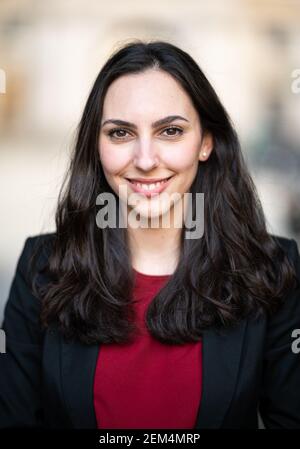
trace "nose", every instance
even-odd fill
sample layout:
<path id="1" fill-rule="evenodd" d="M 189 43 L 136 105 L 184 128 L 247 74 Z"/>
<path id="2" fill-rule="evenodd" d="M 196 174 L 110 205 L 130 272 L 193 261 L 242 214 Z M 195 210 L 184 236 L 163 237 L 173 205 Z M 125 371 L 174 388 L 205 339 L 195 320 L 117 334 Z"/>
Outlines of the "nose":
<path id="1" fill-rule="evenodd" d="M 135 153 L 133 163 L 136 168 L 138 168 L 143 171 L 148 171 L 158 166 L 159 162 L 158 156 L 153 145 L 152 145 L 150 141 L 142 141 L 144 142 L 140 142 L 137 150 Z"/>

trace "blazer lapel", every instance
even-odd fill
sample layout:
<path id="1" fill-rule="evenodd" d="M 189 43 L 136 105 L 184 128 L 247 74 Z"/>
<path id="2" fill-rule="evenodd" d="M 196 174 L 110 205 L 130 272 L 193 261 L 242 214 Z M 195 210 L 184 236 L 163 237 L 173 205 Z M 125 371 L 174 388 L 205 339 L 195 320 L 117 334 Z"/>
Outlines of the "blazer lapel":
<path id="1" fill-rule="evenodd" d="M 196 423 L 194 428 L 205 429 L 220 428 L 233 396 L 239 372 L 240 361 L 246 330 L 248 320 L 246 318 L 236 327 L 226 331 L 224 330 L 217 332 L 216 330 L 210 329 L 203 333 L 203 339 L 202 352 L 203 356 L 202 363 L 202 395 Z"/>
<path id="2" fill-rule="evenodd" d="M 233 396 L 239 372 L 240 361 L 247 324 L 246 319 L 233 329 L 218 331 L 210 329 L 203 333 L 202 360 L 202 395 L 197 417 L 195 428 L 199 429 L 220 428 Z M 62 384 L 66 405 L 74 428 L 97 428 L 97 424 L 93 401 L 93 388 L 94 376 L 100 345 L 84 345 L 79 342 L 67 342 L 61 336 L 61 352 Z"/>
<path id="3" fill-rule="evenodd" d="M 75 428 L 97 428 L 97 424 L 93 401 L 93 389 L 94 375 L 96 368 L 97 359 L 100 345 L 84 345 L 77 341 L 71 342 L 67 342 L 61 336 L 61 355 L 62 377 L 62 386 L 65 398 L 66 405 L 72 422 Z"/>

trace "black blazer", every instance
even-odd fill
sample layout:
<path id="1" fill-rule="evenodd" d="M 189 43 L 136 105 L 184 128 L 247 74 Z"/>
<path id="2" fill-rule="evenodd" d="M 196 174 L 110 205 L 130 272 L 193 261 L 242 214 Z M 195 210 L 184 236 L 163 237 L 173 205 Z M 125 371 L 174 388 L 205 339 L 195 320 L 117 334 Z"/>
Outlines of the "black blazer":
<path id="1" fill-rule="evenodd" d="M 50 239 L 54 234 L 42 234 L 27 238 L 20 256 L 5 308 L 4 319 L 1 326 L 6 333 L 6 353 L 0 355 L 0 428 L 23 427 L 60 428 L 97 428 L 93 400 L 93 379 L 99 349 L 101 357 L 101 345 L 84 346 L 78 342 L 67 343 L 55 326 L 43 332 L 38 323 L 39 303 L 29 288 L 28 259 L 38 239 Z M 291 346 L 293 342 L 292 331 L 300 328 L 300 290 L 299 286 L 285 296 L 285 302 L 272 318 L 246 319 L 232 330 L 219 332 L 211 329 L 203 333 L 203 383 L 202 398 L 194 429 L 223 428 L 258 428 L 258 410 L 266 428 L 300 428 L 300 354 L 292 351 Z M 274 236 L 297 268 L 297 275 L 300 281 L 300 257 L 295 240 Z M 41 255 L 41 263 L 47 261 L 47 250 Z M 46 279 L 39 279 L 42 284 Z"/>

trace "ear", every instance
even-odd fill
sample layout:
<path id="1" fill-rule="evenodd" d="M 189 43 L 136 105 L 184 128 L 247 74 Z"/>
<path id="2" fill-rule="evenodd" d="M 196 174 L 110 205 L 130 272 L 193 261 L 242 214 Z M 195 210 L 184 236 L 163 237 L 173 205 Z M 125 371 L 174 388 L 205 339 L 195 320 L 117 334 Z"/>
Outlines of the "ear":
<path id="1" fill-rule="evenodd" d="M 213 150 L 213 137 L 211 133 L 210 132 L 206 132 L 203 137 L 202 140 L 200 149 L 199 154 L 199 160 L 202 161 L 206 161 L 209 157 L 211 153 Z"/>

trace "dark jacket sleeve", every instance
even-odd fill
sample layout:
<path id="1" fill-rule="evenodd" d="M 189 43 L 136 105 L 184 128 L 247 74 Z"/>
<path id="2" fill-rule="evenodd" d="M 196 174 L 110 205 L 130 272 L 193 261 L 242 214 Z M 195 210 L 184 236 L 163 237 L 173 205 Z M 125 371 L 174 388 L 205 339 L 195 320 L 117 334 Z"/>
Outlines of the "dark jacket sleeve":
<path id="1" fill-rule="evenodd" d="M 4 317 L 1 327 L 5 331 L 6 341 L 6 352 L 0 355 L 0 428 L 23 427 L 43 427 L 43 411 L 41 395 L 42 334 L 39 324 L 39 316 L 40 306 L 39 301 L 32 293 L 28 277 L 29 257 L 31 255 L 34 237 L 28 237 L 20 255 L 4 311 Z"/>
<path id="2" fill-rule="evenodd" d="M 300 429 L 300 341 L 297 346 L 295 335 L 299 337 L 300 327 L 300 290 L 299 285 L 286 295 L 283 305 L 268 321 L 267 335 L 265 349 L 263 380 L 259 410 L 263 421 L 266 428 L 275 428 Z M 290 239 L 289 248 L 287 254 L 296 269 L 298 281 L 300 282 L 300 259 L 298 247 L 295 240 Z"/>

